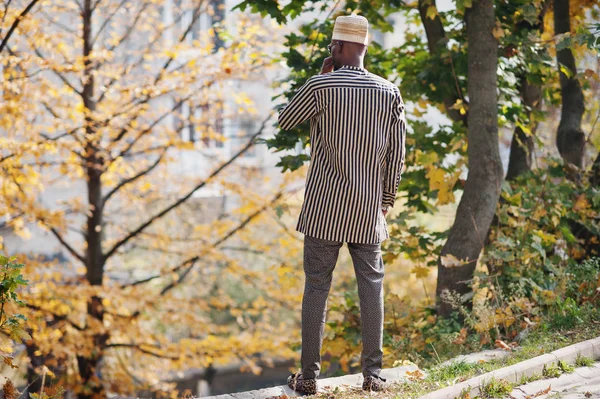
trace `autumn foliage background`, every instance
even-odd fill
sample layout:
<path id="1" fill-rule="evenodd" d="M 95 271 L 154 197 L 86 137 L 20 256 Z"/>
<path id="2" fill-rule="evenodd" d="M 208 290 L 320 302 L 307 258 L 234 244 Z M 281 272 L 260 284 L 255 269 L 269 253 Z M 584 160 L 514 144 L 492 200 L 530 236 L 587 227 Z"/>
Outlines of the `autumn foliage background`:
<path id="1" fill-rule="evenodd" d="M 572 1 L 568 17 L 571 33 L 557 33 L 554 11 L 561 1 L 499 1 L 488 32 L 496 44 L 482 59 L 494 58 L 495 134 L 470 121 L 468 44 L 472 38 L 464 25 L 468 13 L 482 4 L 459 0 L 443 12 L 431 1 L 292 1 L 283 6 L 268 0 L 239 2 L 207 1 L 172 2 L 168 12 L 163 1 L 64 0 L 14 1 L 1 2 L 0 209 L 3 253 L 16 259 L 4 261 L 6 298 L 3 316 L 21 314 L 7 326 L 0 350 L 7 361 L 2 374 L 25 381 L 31 392 L 58 397 L 65 388 L 84 398 L 149 391 L 178 396 L 167 377 L 180 370 L 224 365 L 241 360 L 243 370 L 257 374 L 276 359 L 299 359 L 301 298 L 303 293 L 302 238 L 294 230 L 309 158 L 302 148 L 309 146 L 306 124 L 290 132 L 276 131 L 274 105 L 282 105 L 307 78 L 320 70 L 335 15 L 355 11 L 367 16 L 375 30 L 405 38 L 401 45 L 385 48 L 373 41 L 365 67 L 399 85 L 408 109 L 407 165 L 398 195 L 400 200 L 388 218 L 391 237 L 384 245 L 386 269 L 385 294 L 384 368 L 409 360 L 424 366 L 439 358 L 515 340 L 531 330 L 597 319 L 598 280 L 599 139 L 598 24 L 599 5 L 594 1 Z M 336 362 L 343 373 L 359 371 L 360 325 L 358 294 L 348 254 L 342 250 L 329 301 L 323 369 Z M 494 201 L 486 200 L 487 219 L 464 217 L 459 202 L 481 199 L 466 187 L 468 171 L 478 155 L 469 153 L 469 139 L 475 136 L 509 151 Z M 583 108 L 577 129 L 565 141 L 584 143 L 577 149 L 563 147 L 561 123 L 579 112 L 564 106 L 564 97 L 577 92 L 577 80 Z M 269 164 L 248 162 L 248 154 L 259 149 L 277 152 L 277 175 L 265 173 Z M 59 248 L 62 255 L 52 259 L 19 249 L 24 239 Z M 451 231 L 464 222 L 472 239 L 463 255 Z M 256 96 L 264 83 L 272 84 L 273 103 Z M 215 190 L 224 201 L 196 200 L 203 190 Z M 555 59 L 566 51 L 573 55 L 578 71 Z M 244 120 L 241 128 L 223 133 L 225 120 Z M 402 15 L 405 25 L 391 25 L 390 15 Z M 42 382 L 55 390 L 42 393 Z M 197 30 L 208 17 L 208 28 Z M 17 291 L 20 304 L 9 293 Z"/>

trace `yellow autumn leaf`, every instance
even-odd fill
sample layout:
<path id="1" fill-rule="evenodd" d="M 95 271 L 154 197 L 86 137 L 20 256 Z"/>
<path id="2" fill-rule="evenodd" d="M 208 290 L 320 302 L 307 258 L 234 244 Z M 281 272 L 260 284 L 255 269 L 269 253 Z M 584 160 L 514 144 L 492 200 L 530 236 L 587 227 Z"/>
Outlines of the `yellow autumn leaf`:
<path id="1" fill-rule="evenodd" d="M 415 266 L 410 272 L 415 274 L 417 278 L 425 278 L 429 276 L 431 269 L 427 267 L 423 266 Z"/>
<path id="2" fill-rule="evenodd" d="M 497 25 L 492 29 L 492 33 L 495 38 L 498 39 L 505 36 L 503 29 L 499 26 Z"/>
<path id="3" fill-rule="evenodd" d="M 428 171 L 426 175 L 429 180 L 430 188 L 432 190 L 438 189 L 443 183 L 445 178 L 445 171 L 441 169 L 435 167 L 431 167 Z"/>
<path id="4" fill-rule="evenodd" d="M 334 357 L 341 357 L 348 349 L 348 344 L 346 340 L 342 337 L 336 337 L 333 341 L 328 341 L 325 345 L 325 350 L 329 353 Z"/>
<path id="5" fill-rule="evenodd" d="M 12 363 L 13 357 L 11 356 L 4 356 L 4 363 L 9 366 L 13 369 L 15 369 L 19 367 L 17 366 Z"/>
<path id="6" fill-rule="evenodd" d="M 426 175 L 429 180 L 430 191 L 438 190 L 438 199 L 437 204 L 442 205 L 453 202 L 455 198 L 452 190 L 459 176 L 458 172 L 457 174 L 448 177 L 446 172 L 442 169 L 441 169 L 431 165 Z"/>
<path id="7" fill-rule="evenodd" d="M 437 15 L 437 9 L 435 5 L 430 5 L 427 10 L 426 12 L 426 16 L 431 19 L 434 20 Z"/>
<path id="8" fill-rule="evenodd" d="M 431 164 L 437 164 L 439 161 L 439 155 L 435 152 L 422 152 L 421 150 L 417 150 L 416 155 L 416 162 L 417 164 L 425 166 Z"/>
<path id="9" fill-rule="evenodd" d="M 589 202 L 588 202 L 585 194 L 580 194 L 582 195 L 579 195 L 573 207 L 573 210 L 577 211 L 579 210 L 583 210 L 589 208 L 590 206 Z"/>
<path id="10" fill-rule="evenodd" d="M 384 262 L 386 263 L 390 263 L 392 262 L 399 257 L 399 254 L 392 252 L 387 252 L 383 257 Z"/>
<path id="11" fill-rule="evenodd" d="M 452 188 L 447 186 L 449 185 L 443 185 L 438 192 L 438 200 L 437 204 L 442 205 L 454 202 L 455 198 L 454 193 L 449 189 Z"/>

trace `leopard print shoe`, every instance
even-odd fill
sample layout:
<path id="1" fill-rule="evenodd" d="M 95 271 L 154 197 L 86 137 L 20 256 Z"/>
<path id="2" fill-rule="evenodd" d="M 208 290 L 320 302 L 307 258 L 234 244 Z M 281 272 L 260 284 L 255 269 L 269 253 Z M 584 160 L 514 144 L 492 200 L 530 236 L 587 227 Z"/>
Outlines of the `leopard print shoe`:
<path id="1" fill-rule="evenodd" d="M 366 391 L 383 391 L 387 389 L 388 385 L 384 382 L 387 380 L 379 376 L 365 376 L 362 386 L 362 389 Z"/>
<path id="2" fill-rule="evenodd" d="M 309 379 L 304 379 L 300 371 L 289 376 L 287 380 L 287 385 L 293 390 L 305 394 L 312 395 L 317 393 L 317 378 Z"/>

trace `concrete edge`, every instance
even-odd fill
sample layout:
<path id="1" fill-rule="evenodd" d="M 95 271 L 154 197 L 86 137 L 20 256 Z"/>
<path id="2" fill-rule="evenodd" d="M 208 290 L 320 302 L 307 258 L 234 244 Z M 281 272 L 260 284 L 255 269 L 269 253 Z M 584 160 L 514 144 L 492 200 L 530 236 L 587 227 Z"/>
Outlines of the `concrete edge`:
<path id="1" fill-rule="evenodd" d="M 600 359 L 600 337 L 598 337 L 559 349 L 550 353 L 546 354 L 503 368 L 475 377 L 455 385 L 433 392 L 421 397 L 420 399 L 452 399 L 460 397 L 461 393 L 468 392 L 471 398 L 479 394 L 479 389 L 485 382 L 489 381 L 493 378 L 500 379 L 504 379 L 512 383 L 518 383 L 522 376 L 530 376 L 536 373 L 541 373 L 545 365 L 561 360 L 569 363 L 573 363 L 578 355 L 589 357 L 595 360 Z"/>

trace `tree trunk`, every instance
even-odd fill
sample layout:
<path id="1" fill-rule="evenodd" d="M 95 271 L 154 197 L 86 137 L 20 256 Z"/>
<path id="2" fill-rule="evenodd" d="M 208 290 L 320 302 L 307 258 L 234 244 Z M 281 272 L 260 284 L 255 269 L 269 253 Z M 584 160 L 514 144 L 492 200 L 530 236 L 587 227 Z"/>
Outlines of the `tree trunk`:
<path id="1" fill-rule="evenodd" d="M 581 128 L 582 116 L 585 110 L 583 93 L 579 82 L 577 78 L 577 73 L 575 61 L 573 54 L 570 48 L 566 48 L 556 52 L 559 70 L 562 101 L 561 118 L 557 133 L 556 142 L 559 152 L 565 163 L 571 163 L 579 168 L 583 168 L 583 158 L 584 152 L 585 136 Z M 554 0 L 554 16 L 555 34 L 567 33 L 571 32 L 569 8 L 569 0 Z M 567 68 L 572 76 L 568 77 L 561 69 L 561 67 Z"/>
<path id="2" fill-rule="evenodd" d="M 503 175 L 503 170 L 499 153 L 497 110 L 497 62 L 498 44 L 492 33 L 495 23 L 493 0 L 477 0 L 465 13 L 467 32 L 468 58 L 468 92 L 469 100 L 468 125 L 468 157 L 469 173 L 453 226 L 450 230 L 448 239 L 443 248 L 438 263 L 438 282 L 436 291 L 438 302 L 438 313 L 444 317 L 450 315 L 454 309 L 451 304 L 441 299 L 445 292 L 454 292 L 463 295 L 470 291 L 469 283 L 471 279 L 498 202 Z M 460 266 L 446 267 L 444 259 L 449 254 L 463 261 Z"/>
<path id="3" fill-rule="evenodd" d="M 41 378 L 39 372 L 45 363 L 45 357 L 42 355 L 35 355 L 39 348 L 32 339 L 26 343 L 25 347 L 27 355 L 29 359 L 27 366 L 27 392 L 26 397 L 29 397 L 29 394 L 34 393 L 39 394 L 41 387 Z"/>
<path id="4" fill-rule="evenodd" d="M 57 359 L 52 353 L 48 354 L 37 354 L 40 349 L 33 339 L 25 342 L 25 350 L 28 358 L 27 367 L 27 385 L 25 390 L 22 394 L 26 397 L 30 397 L 31 393 L 40 394 L 42 386 L 42 377 L 45 378 L 45 387 L 50 387 L 55 385 L 64 374 L 64 368 L 60 367 Z M 45 366 L 56 376 L 52 377 L 47 374 L 43 377 L 43 366 Z M 58 321 L 54 320 L 48 323 L 47 327 L 51 329 Z M 33 330 L 29 329 L 26 331 L 33 336 Z"/>
<path id="5" fill-rule="evenodd" d="M 594 161 L 591 169 L 590 184 L 595 187 L 598 187 L 600 184 L 600 154 L 599 152 Z"/>
<path id="6" fill-rule="evenodd" d="M 531 170 L 532 154 L 534 150 L 533 135 L 537 128 L 537 124 L 531 127 L 531 131 L 532 135 L 526 135 L 520 127 L 516 127 L 512 139 L 509 161 L 506 179 L 511 181 L 518 176 Z M 521 76 L 520 94 L 524 104 L 533 109 L 539 109 L 542 97 L 542 92 L 539 86 L 532 85 L 528 82 L 526 76 Z M 531 116 L 532 110 L 528 115 Z"/>
<path id="7" fill-rule="evenodd" d="M 420 16 L 426 33 L 428 44 L 429 53 L 432 55 L 438 54 L 441 50 L 448 51 L 445 48 L 446 37 L 442 21 L 437 14 L 434 19 L 427 17 L 427 10 L 430 5 L 436 6 L 435 0 L 428 1 L 426 0 L 419 0 L 418 4 Z M 460 97 L 455 88 L 457 83 L 453 82 L 447 82 L 450 87 L 447 91 L 449 94 L 443 100 L 447 115 L 453 120 L 458 122 L 462 122 L 467 126 L 467 115 L 461 114 L 459 110 L 451 108 Z"/>
<path id="8" fill-rule="evenodd" d="M 91 285 L 102 285 L 105 259 L 102 251 L 103 229 L 103 210 L 101 177 L 104 170 L 104 160 L 99 154 L 100 141 L 96 134 L 93 113 L 97 107 L 94 96 L 94 87 L 95 81 L 93 73 L 94 64 L 90 58 L 92 51 L 92 0 L 84 0 L 83 15 L 83 39 L 84 71 L 82 97 L 86 112 L 85 121 L 86 139 L 85 168 L 87 176 L 88 201 L 90 208 L 90 213 L 87 220 L 86 237 L 87 246 L 85 260 L 87 273 L 86 278 Z M 97 398 L 106 396 L 102 382 L 98 376 L 100 372 L 99 368 L 109 335 L 102 330 L 93 333 L 93 337 L 95 349 L 90 356 L 77 356 L 80 377 L 86 390 L 77 394 L 79 398 Z M 87 307 L 88 317 L 97 320 L 102 327 L 104 313 L 101 298 L 94 296 L 89 298 Z"/>

